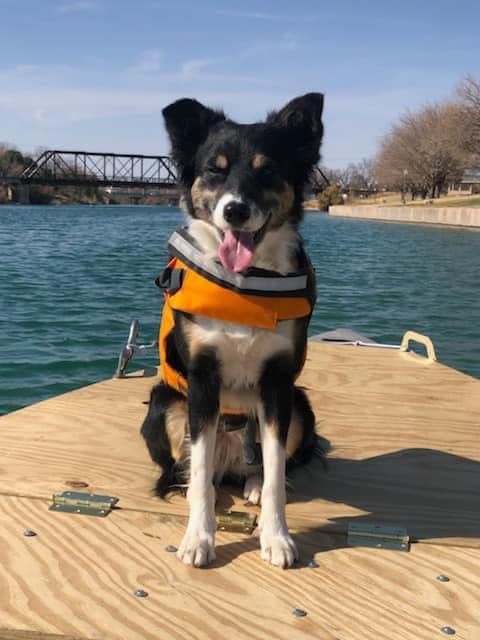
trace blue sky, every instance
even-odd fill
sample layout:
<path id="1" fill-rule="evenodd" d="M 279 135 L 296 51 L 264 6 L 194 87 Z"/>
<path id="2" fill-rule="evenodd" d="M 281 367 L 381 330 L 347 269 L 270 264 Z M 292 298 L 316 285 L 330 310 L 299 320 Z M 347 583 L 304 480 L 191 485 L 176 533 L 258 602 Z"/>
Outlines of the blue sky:
<path id="1" fill-rule="evenodd" d="M 191 96 L 211 105 L 223 107 L 232 118 L 246 123 L 263 118 L 267 111 L 281 106 L 291 98 L 309 91 L 322 91 L 326 95 L 323 161 L 330 167 L 340 167 L 373 155 L 382 136 L 401 113 L 430 101 L 449 98 L 462 77 L 469 73 L 480 76 L 480 1 L 344 0 L 235 2 L 155 0 L 0 0 L 0 142 L 13 143 L 26 152 L 41 147 L 116 152 L 159 153 L 169 150 L 160 115 L 161 108 L 178 97 Z"/>

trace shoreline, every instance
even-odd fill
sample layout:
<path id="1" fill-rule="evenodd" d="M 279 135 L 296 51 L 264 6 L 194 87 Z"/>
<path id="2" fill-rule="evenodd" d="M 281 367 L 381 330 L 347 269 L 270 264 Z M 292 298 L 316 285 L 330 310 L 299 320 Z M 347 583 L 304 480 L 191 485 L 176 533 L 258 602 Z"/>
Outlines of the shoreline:
<path id="1" fill-rule="evenodd" d="M 464 207 L 430 207 L 408 206 L 396 207 L 392 206 L 360 205 L 355 206 L 343 205 L 329 206 L 328 214 L 332 216 L 391 222 L 436 225 L 476 229 L 480 229 L 480 208 Z"/>

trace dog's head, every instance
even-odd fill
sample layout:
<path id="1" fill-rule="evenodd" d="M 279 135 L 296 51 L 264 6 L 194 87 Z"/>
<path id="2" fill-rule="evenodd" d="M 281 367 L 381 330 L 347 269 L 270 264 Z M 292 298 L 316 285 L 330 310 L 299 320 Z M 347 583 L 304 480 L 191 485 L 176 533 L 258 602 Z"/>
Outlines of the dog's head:
<path id="1" fill-rule="evenodd" d="M 210 109 L 191 99 L 180 99 L 163 110 L 167 131 L 171 140 L 172 152 L 183 188 L 188 211 L 191 216 L 206 221 L 217 230 L 220 240 L 219 256 L 224 267 L 233 271 L 244 271 L 252 261 L 256 249 L 267 232 L 288 223 L 296 225 L 301 217 L 303 188 L 313 167 L 319 161 L 319 150 L 323 132 L 321 117 L 324 97 L 318 93 L 310 93 L 292 100 L 280 111 L 271 113 L 263 123 L 241 125 L 227 119 L 223 112 Z"/>

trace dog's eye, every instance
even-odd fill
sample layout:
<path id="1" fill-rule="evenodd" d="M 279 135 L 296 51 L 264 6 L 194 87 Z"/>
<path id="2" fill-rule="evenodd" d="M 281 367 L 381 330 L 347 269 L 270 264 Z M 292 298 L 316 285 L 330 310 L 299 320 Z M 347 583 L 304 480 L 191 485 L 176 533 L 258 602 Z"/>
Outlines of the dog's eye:
<path id="1" fill-rule="evenodd" d="M 226 177 L 230 171 L 228 166 L 224 167 L 219 165 L 215 163 L 210 163 L 205 168 L 206 173 L 217 178 Z"/>
<path id="2" fill-rule="evenodd" d="M 264 159 L 259 165 L 254 163 L 253 168 L 256 174 L 261 177 L 266 176 L 271 176 L 278 172 L 275 164 L 272 160 L 268 159 Z"/>
<path id="3" fill-rule="evenodd" d="M 262 184 L 269 185 L 274 182 L 277 172 L 274 166 L 270 163 L 263 166 L 256 171 L 257 178 Z"/>
<path id="4" fill-rule="evenodd" d="M 215 164 L 214 164 L 207 167 L 207 171 L 210 173 L 215 174 L 226 175 L 228 172 L 228 167 L 220 167 Z"/>
<path id="5" fill-rule="evenodd" d="M 224 153 L 220 153 L 209 160 L 206 165 L 206 169 L 209 173 L 217 175 L 225 175 L 229 173 L 230 163 L 228 157 Z"/>

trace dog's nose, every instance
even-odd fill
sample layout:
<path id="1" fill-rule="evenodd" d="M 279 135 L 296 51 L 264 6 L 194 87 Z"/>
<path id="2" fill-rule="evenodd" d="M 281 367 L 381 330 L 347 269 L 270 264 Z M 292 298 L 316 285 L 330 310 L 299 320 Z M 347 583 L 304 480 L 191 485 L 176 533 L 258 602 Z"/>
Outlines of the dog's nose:
<path id="1" fill-rule="evenodd" d="M 223 211 L 223 215 L 225 220 L 229 223 L 234 225 L 238 225 L 244 223 L 250 216 L 250 210 L 247 204 L 237 201 L 231 201 L 226 204 Z"/>

